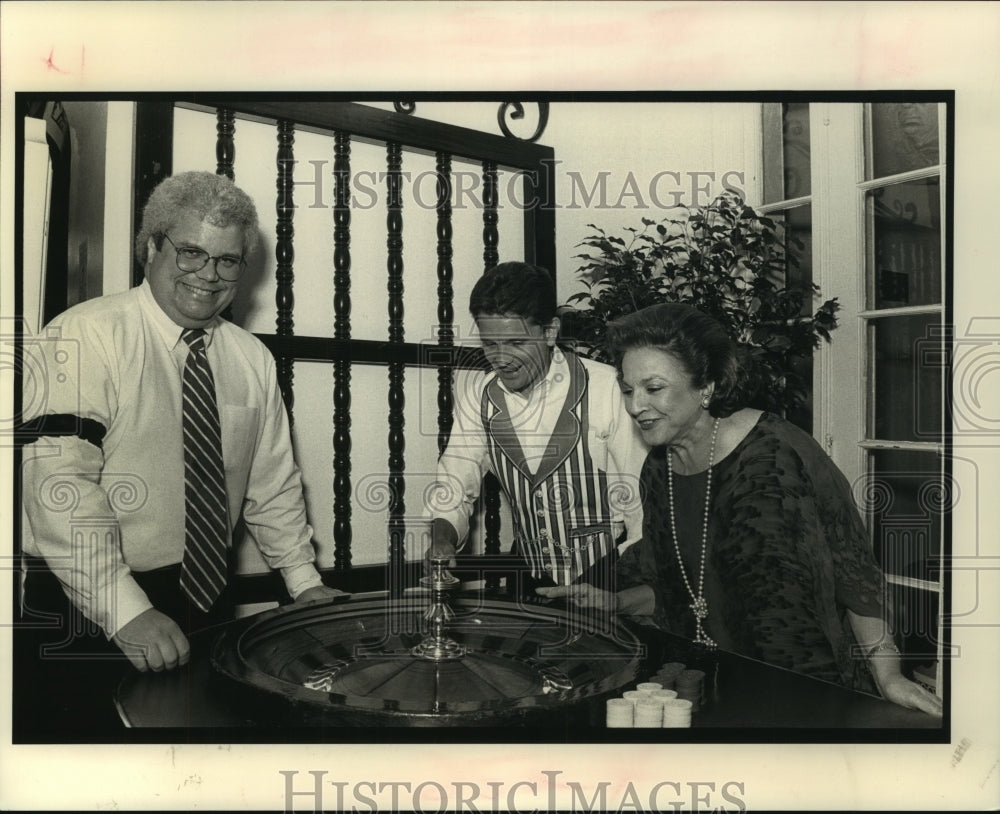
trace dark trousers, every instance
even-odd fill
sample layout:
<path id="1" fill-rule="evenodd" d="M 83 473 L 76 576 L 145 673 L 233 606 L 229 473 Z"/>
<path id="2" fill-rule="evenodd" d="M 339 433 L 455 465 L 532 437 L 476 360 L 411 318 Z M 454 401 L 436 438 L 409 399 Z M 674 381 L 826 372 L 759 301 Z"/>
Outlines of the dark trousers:
<path id="1" fill-rule="evenodd" d="M 114 695 L 119 682 L 133 667 L 115 644 L 68 600 L 59 582 L 42 560 L 28 557 L 23 596 L 23 614 L 17 614 L 14 629 L 13 696 L 13 742 L 103 742 L 122 738 L 123 726 L 114 704 Z M 156 609 L 171 617 L 186 635 L 232 618 L 233 606 L 228 588 L 207 614 L 192 604 L 179 586 L 180 564 L 147 572 L 133 572 L 133 576 Z"/>

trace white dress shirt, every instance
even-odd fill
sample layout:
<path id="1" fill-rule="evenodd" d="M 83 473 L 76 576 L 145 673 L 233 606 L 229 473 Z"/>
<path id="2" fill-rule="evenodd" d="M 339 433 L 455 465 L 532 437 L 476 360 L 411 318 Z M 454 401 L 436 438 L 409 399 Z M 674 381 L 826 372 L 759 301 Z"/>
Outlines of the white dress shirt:
<path id="1" fill-rule="evenodd" d="M 130 574 L 176 564 L 184 558 L 185 511 L 181 408 L 181 377 L 188 350 L 180 328 L 157 306 L 147 282 L 133 290 L 84 302 L 56 318 L 36 340 L 25 341 L 25 365 L 35 375 L 25 378 L 24 420 L 49 415 L 68 415 L 96 421 L 107 430 L 100 446 L 73 435 L 45 436 L 25 447 L 23 470 L 23 551 L 46 560 L 73 602 L 110 636 L 152 605 Z M 287 417 L 277 384 L 274 360 L 265 346 L 245 330 L 218 318 L 207 329 L 207 354 L 215 382 L 221 425 L 230 529 L 241 516 L 269 566 L 280 570 L 292 598 L 308 588 L 320 585 L 302 491 L 300 472 L 293 458 Z"/>

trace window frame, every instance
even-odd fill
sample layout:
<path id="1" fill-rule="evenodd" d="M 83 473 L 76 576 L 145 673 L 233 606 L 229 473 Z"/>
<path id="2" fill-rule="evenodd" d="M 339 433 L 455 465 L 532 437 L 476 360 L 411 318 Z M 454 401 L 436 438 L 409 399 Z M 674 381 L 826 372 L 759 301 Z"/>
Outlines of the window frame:
<path id="1" fill-rule="evenodd" d="M 764 174 L 765 170 L 764 154 L 767 148 L 764 121 L 765 106 L 771 104 L 783 105 L 787 102 L 764 102 L 759 107 L 757 121 L 760 137 L 760 147 L 757 160 L 757 176 L 760 180 L 758 198 L 761 202 L 755 207 L 760 214 L 767 216 L 781 216 L 784 233 L 787 237 L 788 223 L 786 216 L 790 211 L 803 206 L 810 207 L 810 238 L 815 248 L 814 199 L 812 145 L 813 122 L 812 117 L 812 103 L 808 102 L 810 122 L 810 190 L 808 194 L 763 203 L 766 187 Z M 808 399 L 812 403 L 811 432 L 815 435 L 817 423 L 817 412 L 816 408 L 817 384 L 816 370 L 818 362 L 815 355 L 812 361 L 812 379 Z M 810 280 L 815 283 L 816 277 L 815 256 L 810 261 Z M 815 312 L 821 300 L 818 299 L 811 304 L 810 315 Z M 807 320 L 807 316 L 799 316 L 793 320 L 789 320 L 787 324 Z M 775 151 L 776 155 L 784 156 L 783 131 L 781 149 Z M 784 193 L 784 183 L 781 189 Z"/>
<path id="2" fill-rule="evenodd" d="M 870 338 L 870 327 L 876 320 L 916 314 L 940 314 L 942 327 L 941 350 L 946 352 L 946 330 L 951 308 L 948 206 L 948 140 L 949 102 L 940 98 L 922 99 L 938 103 L 939 164 L 867 180 L 865 159 L 869 148 L 868 105 L 895 99 L 809 101 L 811 195 L 763 204 L 763 103 L 758 104 L 755 185 L 748 190 L 755 200 L 750 201 L 765 215 L 807 202 L 812 206 L 813 282 L 820 287 L 822 297 L 839 299 L 838 325 L 830 343 L 822 342 L 813 359 L 813 434 L 852 484 L 857 502 L 871 472 L 873 454 L 880 450 L 908 450 L 937 453 L 942 486 L 948 476 L 949 422 L 947 391 L 950 382 L 946 370 L 941 382 L 942 426 L 939 441 L 894 441 L 869 437 L 869 414 L 874 408 L 874 344 Z M 939 178 L 940 235 L 942 264 L 940 301 L 936 304 L 894 308 L 868 309 L 868 277 L 873 241 L 866 214 L 866 195 L 873 189 L 932 177 Z M 936 692 L 944 695 L 944 622 L 946 606 L 945 567 L 940 567 L 936 582 L 886 572 L 887 583 L 928 592 L 937 597 L 936 666 Z M 950 552 L 948 512 L 939 516 L 942 564 Z M 870 543 L 874 544 L 871 519 L 863 512 Z M 853 381 L 862 386 L 843 386 Z"/>
<path id="3" fill-rule="evenodd" d="M 878 321 L 918 315 L 938 315 L 941 328 L 941 352 L 946 353 L 944 330 L 948 320 L 949 296 L 947 257 L 947 156 L 948 152 L 947 129 L 948 108 L 944 102 L 938 102 L 938 163 L 910 171 L 868 178 L 866 168 L 872 147 L 871 106 L 879 101 L 861 104 L 862 126 L 860 145 L 861 170 L 856 185 L 858 210 L 863 222 L 861 264 L 863 289 L 858 318 L 861 323 L 859 354 L 863 367 L 860 381 L 864 383 L 861 419 L 862 429 L 858 444 L 862 477 L 871 479 L 875 470 L 875 454 L 880 451 L 906 451 L 937 454 L 939 479 L 943 488 L 947 474 L 948 446 L 946 398 L 947 376 L 942 376 L 940 397 L 942 406 L 940 436 L 936 441 L 891 440 L 874 437 L 876 386 L 876 352 L 872 329 Z M 876 282 L 869 278 L 874 264 L 874 231 L 872 219 L 867 215 L 867 198 L 870 191 L 935 177 L 939 183 L 938 205 L 939 209 L 941 271 L 938 303 L 884 308 L 869 307 L 869 293 Z M 936 666 L 936 687 L 938 695 L 943 695 L 944 631 L 943 627 L 945 587 L 942 568 L 936 581 L 884 571 L 887 584 L 937 595 Z M 947 512 L 941 512 L 937 519 L 940 548 L 937 557 L 943 563 L 947 545 Z M 870 542 L 875 543 L 872 523 L 866 518 Z"/>

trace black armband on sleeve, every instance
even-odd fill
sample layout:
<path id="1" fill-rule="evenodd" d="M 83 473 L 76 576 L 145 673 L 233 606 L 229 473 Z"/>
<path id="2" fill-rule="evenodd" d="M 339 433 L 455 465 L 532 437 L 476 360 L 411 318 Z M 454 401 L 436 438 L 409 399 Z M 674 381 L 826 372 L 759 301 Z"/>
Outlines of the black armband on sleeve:
<path id="1" fill-rule="evenodd" d="M 106 433 L 106 426 L 95 420 L 71 414 L 56 414 L 41 416 L 15 426 L 15 445 L 22 446 L 33 443 L 42 437 L 76 436 L 100 449 Z"/>

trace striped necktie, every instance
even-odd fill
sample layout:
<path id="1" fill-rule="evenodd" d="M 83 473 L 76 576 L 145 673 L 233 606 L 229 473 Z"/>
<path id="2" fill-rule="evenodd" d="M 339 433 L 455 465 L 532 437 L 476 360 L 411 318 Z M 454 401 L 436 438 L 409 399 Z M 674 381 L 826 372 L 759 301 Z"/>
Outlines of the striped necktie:
<path id="1" fill-rule="evenodd" d="M 205 353 L 205 330 L 188 328 L 181 337 L 190 346 L 183 374 L 182 420 L 185 470 L 185 551 L 179 585 L 197 606 L 207 613 L 227 583 L 227 542 L 228 532 L 227 509 L 220 426 L 213 376 Z"/>

